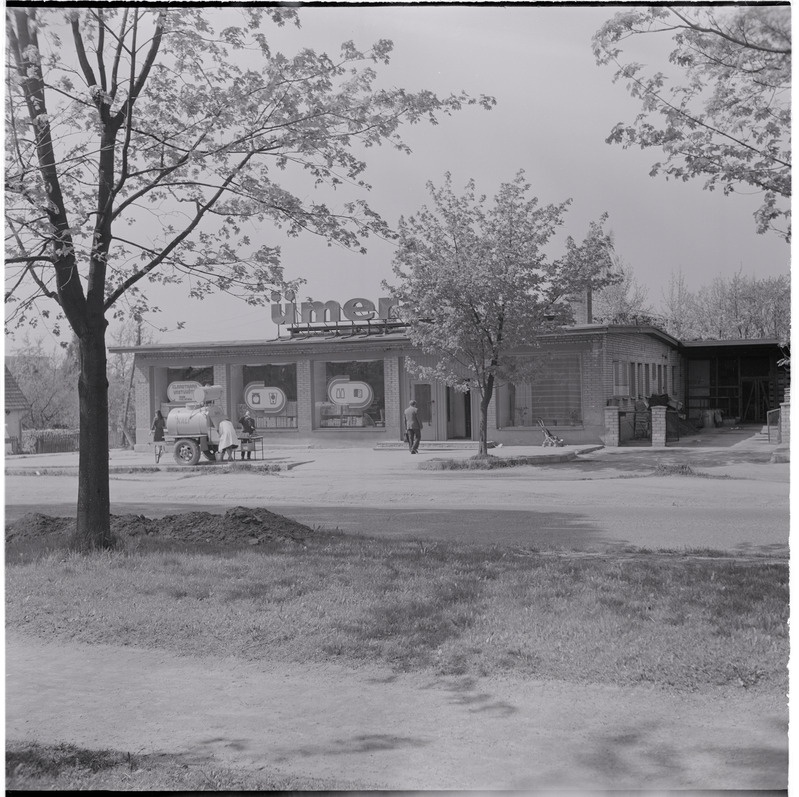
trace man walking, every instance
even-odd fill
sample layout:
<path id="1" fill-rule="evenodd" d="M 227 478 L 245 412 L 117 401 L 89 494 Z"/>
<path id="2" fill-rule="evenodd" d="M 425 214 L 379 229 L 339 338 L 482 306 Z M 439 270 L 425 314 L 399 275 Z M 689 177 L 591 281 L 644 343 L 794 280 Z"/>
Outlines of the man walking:
<path id="1" fill-rule="evenodd" d="M 408 407 L 404 410 L 406 431 L 406 437 L 411 454 L 417 454 L 421 436 L 422 425 L 418 415 L 417 402 L 412 399 Z"/>

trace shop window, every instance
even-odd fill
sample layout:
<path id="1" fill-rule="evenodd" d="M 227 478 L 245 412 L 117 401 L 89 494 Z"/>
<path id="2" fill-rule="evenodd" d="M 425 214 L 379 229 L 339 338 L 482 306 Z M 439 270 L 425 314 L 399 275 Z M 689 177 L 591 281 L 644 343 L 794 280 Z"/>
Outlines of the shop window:
<path id="1" fill-rule="evenodd" d="M 385 396 L 383 359 L 370 361 L 314 362 L 314 428 L 366 428 L 385 427 Z"/>
<path id="2" fill-rule="evenodd" d="M 202 366 L 198 367 L 166 368 L 166 395 L 160 395 L 156 396 L 157 405 L 165 417 L 172 408 L 184 406 L 188 403 L 195 401 L 194 393 L 197 387 L 214 385 L 214 371 L 213 366 Z"/>
<path id="3" fill-rule="evenodd" d="M 628 378 L 630 369 L 627 363 L 620 361 L 613 361 L 613 395 L 619 397 L 625 397 L 630 395 L 630 388 Z"/>
<path id="4" fill-rule="evenodd" d="M 204 367 L 167 368 L 167 383 L 178 382 L 198 382 L 201 386 L 214 384 L 214 370 L 212 366 L 202 366 Z"/>
<path id="5" fill-rule="evenodd" d="M 243 384 L 243 394 L 238 407 L 240 418 L 248 409 L 255 420 L 257 430 L 290 429 L 297 428 L 297 386 L 296 363 L 284 364 L 245 365 L 242 370 Z"/>
<path id="6" fill-rule="evenodd" d="M 540 418 L 548 426 L 573 426 L 582 424 L 580 357 L 578 353 L 561 353 L 542 359 L 539 371 L 530 382 L 505 384 L 500 386 L 497 392 L 497 423 L 499 428 L 527 427 L 535 426 Z M 626 373 L 626 367 L 620 366 Z"/>

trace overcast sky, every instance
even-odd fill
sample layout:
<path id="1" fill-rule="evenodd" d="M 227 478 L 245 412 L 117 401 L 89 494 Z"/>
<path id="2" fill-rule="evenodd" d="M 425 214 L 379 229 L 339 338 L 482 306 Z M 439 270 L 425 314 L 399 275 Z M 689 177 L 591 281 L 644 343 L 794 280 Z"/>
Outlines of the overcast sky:
<path id="1" fill-rule="evenodd" d="M 414 90 L 425 88 L 442 95 L 463 89 L 473 95 L 492 94 L 498 102 L 492 111 L 469 106 L 437 126 L 426 124 L 405 128 L 404 136 L 414 152 L 408 156 L 387 148 L 369 150 L 366 178 L 374 187 L 366 199 L 392 225 L 427 202 L 426 181 L 441 184 L 444 171 L 451 171 L 456 187 L 475 177 L 480 191 L 490 194 L 522 168 L 542 203 L 574 200 L 563 232 L 581 240 L 589 222 L 607 210 L 618 253 L 649 292 L 649 301 L 658 305 L 672 270 L 682 269 L 690 289 L 741 269 L 747 274 L 776 275 L 788 271 L 789 248 L 776 234 L 757 236 L 752 215 L 759 203 L 758 195 L 725 197 L 719 192 L 703 192 L 701 182 L 677 183 L 647 174 L 660 152 L 621 149 L 604 141 L 616 121 L 632 121 L 639 107 L 621 84 L 612 84 L 612 69 L 595 65 L 590 37 L 617 9 L 610 7 L 418 6 L 300 8 L 301 30 L 270 28 L 271 48 L 290 54 L 303 45 L 337 54 L 341 42 L 350 39 L 364 49 L 379 38 L 392 39 L 395 47 L 391 65 L 379 67 L 386 83 Z M 375 299 L 384 294 L 380 281 L 391 277 L 392 244 L 371 239 L 366 256 L 328 247 L 315 239 L 287 240 L 277 229 L 256 230 L 263 243 L 283 245 L 285 275 L 308 281 L 298 298 L 344 301 L 355 296 Z M 179 288 L 153 299 L 163 310 L 152 322 L 173 329 L 156 335 L 159 342 L 253 339 L 275 336 L 268 308 L 254 308 L 221 297 L 192 305 Z M 652 37 L 643 58 L 660 67 L 669 40 Z M 183 330 L 174 329 L 177 319 L 187 322 Z"/>

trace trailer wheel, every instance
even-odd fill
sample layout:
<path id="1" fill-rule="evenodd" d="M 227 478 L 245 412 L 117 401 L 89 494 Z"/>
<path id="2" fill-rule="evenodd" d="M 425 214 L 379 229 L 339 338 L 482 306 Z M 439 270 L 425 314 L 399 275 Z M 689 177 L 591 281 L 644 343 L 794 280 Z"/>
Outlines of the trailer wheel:
<path id="1" fill-rule="evenodd" d="M 206 458 L 210 461 L 215 462 L 216 460 L 216 449 L 209 447 L 208 449 L 202 452 Z"/>
<path id="2" fill-rule="evenodd" d="M 187 465 L 195 465 L 199 462 L 200 456 L 200 450 L 199 446 L 194 440 L 188 439 L 179 439 L 174 446 L 174 459 L 178 464 Z"/>

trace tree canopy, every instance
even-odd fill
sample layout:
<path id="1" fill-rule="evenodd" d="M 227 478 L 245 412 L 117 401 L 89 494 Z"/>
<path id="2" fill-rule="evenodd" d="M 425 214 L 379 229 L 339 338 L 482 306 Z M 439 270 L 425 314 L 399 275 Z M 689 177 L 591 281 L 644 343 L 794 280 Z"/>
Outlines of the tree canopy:
<path id="1" fill-rule="evenodd" d="M 305 232 L 360 250 L 369 234 L 391 234 L 387 226 L 361 197 L 337 209 L 313 200 L 312 187 L 354 185 L 366 190 L 364 150 L 383 143 L 407 151 L 398 129 L 479 102 L 490 107 L 492 99 L 378 88 L 376 66 L 389 63 L 392 44 L 384 39 L 365 51 L 347 41 L 336 58 L 306 49 L 291 57 L 272 51 L 264 27 L 267 19 L 278 25 L 299 22 L 295 10 L 287 8 L 237 8 L 215 13 L 208 9 L 175 6 L 158 8 L 16 9 L 8 11 L 9 70 L 7 99 L 6 200 L 8 284 L 6 298 L 10 320 L 31 324 L 42 297 L 55 301 L 78 334 L 87 291 L 98 310 L 135 313 L 155 307 L 143 293 L 147 282 L 189 281 L 189 293 L 201 297 L 218 290 L 237 294 L 250 303 L 268 302 L 269 288 L 282 283 L 279 248 L 270 232 L 281 227 L 291 236 Z"/>
<path id="2" fill-rule="evenodd" d="M 652 306 L 647 302 L 647 290 L 635 278 L 632 268 L 615 253 L 612 255 L 613 269 L 616 280 L 607 285 L 596 293 L 593 298 L 593 318 L 597 323 L 616 324 L 654 323 Z"/>
<path id="3" fill-rule="evenodd" d="M 512 180 L 502 184 L 492 202 L 477 194 L 475 182 L 470 180 L 461 194 L 456 193 L 449 173 L 440 189 L 428 183 L 433 207 L 423 207 L 417 214 L 400 220 L 398 246 L 393 263 L 397 284 L 385 286 L 401 301 L 403 319 L 409 323 L 409 336 L 414 345 L 437 359 L 436 366 L 426 367 L 410 362 L 411 369 L 421 377 L 438 379 L 459 390 L 476 390 L 480 396 L 480 453 L 487 453 L 487 411 L 498 379 L 525 378 L 535 367 L 528 353 L 537 346 L 541 335 L 573 320 L 568 298 L 583 291 L 590 282 L 601 288 L 610 265 L 611 237 L 604 230 L 605 217 L 591 224 L 585 240 L 578 244 L 569 236 L 561 256 L 553 259 L 548 250 L 571 201 L 543 206 L 530 192 L 531 188 L 522 170 Z"/>
<path id="4" fill-rule="evenodd" d="M 790 280 L 788 274 L 771 277 L 746 276 L 740 271 L 728 277 L 718 276 L 695 291 L 688 290 L 681 272 L 672 274 L 668 290 L 664 297 L 661 325 L 670 333 L 681 339 L 756 339 L 773 338 L 782 344 L 790 340 Z"/>
<path id="5" fill-rule="evenodd" d="M 278 227 L 291 236 L 307 233 L 359 251 L 370 234 L 391 235 L 390 229 L 365 202 L 365 151 L 383 143 L 408 152 L 399 132 L 402 125 L 435 120 L 470 103 L 490 107 L 494 99 L 380 87 L 377 66 L 389 64 L 392 43 L 383 39 L 364 51 L 346 41 L 336 57 L 306 49 L 289 56 L 272 49 L 265 25 L 299 24 L 296 10 L 286 7 L 100 6 L 89 8 L 11 8 L 7 10 L 6 147 L 5 153 L 7 324 L 32 326 L 39 318 L 51 318 L 56 333 L 65 319 L 78 340 L 81 368 L 79 383 L 81 426 L 77 537 L 82 548 L 109 544 L 107 384 L 105 337 L 108 316 L 158 309 L 144 290 L 151 283 L 186 282 L 193 297 L 226 290 L 253 304 L 269 302 L 270 288 L 283 286 L 280 251 L 271 234 Z M 315 200 L 314 187 L 353 189 L 339 208 Z"/>
<path id="6" fill-rule="evenodd" d="M 773 228 L 790 241 L 791 154 L 790 145 L 791 42 L 789 6 L 752 4 L 733 7 L 683 6 L 632 7 L 619 12 L 594 35 L 593 50 L 598 64 L 614 66 L 614 81 L 624 81 L 631 96 L 641 101 L 641 111 L 632 123 L 618 122 L 606 140 L 626 147 L 661 148 L 666 159 L 655 163 L 650 172 L 681 180 L 702 179 L 707 190 L 719 188 L 727 195 L 735 191 L 759 192 L 763 202 L 755 213 L 756 229 L 761 233 Z M 657 71 L 625 54 L 623 46 L 633 49 L 641 39 L 660 34 L 672 36 L 673 46 L 661 71 Z"/>

